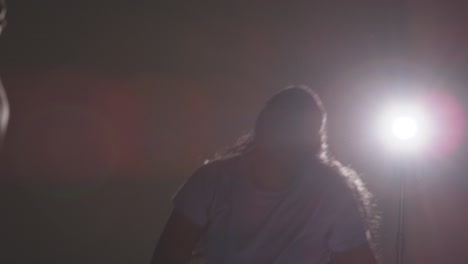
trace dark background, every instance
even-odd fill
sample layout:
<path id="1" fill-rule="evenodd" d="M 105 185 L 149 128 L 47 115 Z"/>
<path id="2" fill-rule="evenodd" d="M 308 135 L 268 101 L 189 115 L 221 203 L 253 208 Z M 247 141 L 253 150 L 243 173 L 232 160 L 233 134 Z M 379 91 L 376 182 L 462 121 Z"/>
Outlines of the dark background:
<path id="1" fill-rule="evenodd" d="M 324 1 L 114 1 L 9 0 L 8 26 L 0 42 L 0 66 L 3 80 L 11 101 L 12 114 L 8 136 L 1 153 L 0 224 L 0 263 L 148 263 L 153 248 L 170 211 L 170 197 L 191 172 L 218 149 L 231 143 L 251 127 L 257 112 L 270 94 L 289 84 L 308 84 L 322 95 L 330 115 L 330 138 L 332 150 L 339 159 L 359 170 L 379 203 L 383 217 L 380 247 L 384 263 L 394 263 L 398 189 L 397 162 L 375 138 L 375 123 L 389 98 L 436 92 L 446 99 L 436 101 L 442 121 L 437 127 L 446 132 L 432 152 L 422 153 L 419 162 L 407 157 L 403 158 L 408 173 L 407 234 L 407 263 L 468 263 L 468 233 L 467 222 L 468 182 L 463 110 L 468 102 L 467 83 L 468 60 L 467 1 L 430 0 L 396 1 Z"/>

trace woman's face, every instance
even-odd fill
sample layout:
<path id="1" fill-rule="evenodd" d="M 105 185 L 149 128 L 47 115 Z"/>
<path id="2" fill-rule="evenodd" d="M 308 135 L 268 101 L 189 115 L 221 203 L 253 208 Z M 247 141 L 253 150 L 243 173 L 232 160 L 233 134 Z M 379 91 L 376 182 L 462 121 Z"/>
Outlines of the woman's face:
<path id="1" fill-rule="evenodd" d="M 261 139 L 269 150 L 283 156 L 294 158 L 305 155 L 314 155 L 318 153 L 321 143 L 320 130 L 322 123 L 322 113 L 314 108 L 301 111 L 289 112 L 271 112 L 270 120 L 273 120 L 272 125 L 265 129 Z"/>

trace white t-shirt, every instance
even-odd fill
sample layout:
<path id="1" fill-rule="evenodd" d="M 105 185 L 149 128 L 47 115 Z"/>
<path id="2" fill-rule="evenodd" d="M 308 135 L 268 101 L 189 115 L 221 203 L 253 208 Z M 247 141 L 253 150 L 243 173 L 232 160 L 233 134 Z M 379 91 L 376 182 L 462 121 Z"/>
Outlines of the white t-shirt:
<path id="1" fill-rule="evenodd" d="M 364 222 L 361 216 L 357 202 L 341 175 L 322 165 L 314 164 L 303 170 L 293 183 L 286 190 L 279 192 L 270 192 L 258 189 L 253 185 L 242 166 L 239 157 L 229 160 L 213 162 L 198 169 L 179 190 L 172 200 L 176 210 L 204 229 L 199 245 L 199 249 L 206 259 L 208 264 L 222 263 L 229 264 L 323 264 L 328 263 L 333 252 L 343 252 L 359 246 L 367 242 Z"/>

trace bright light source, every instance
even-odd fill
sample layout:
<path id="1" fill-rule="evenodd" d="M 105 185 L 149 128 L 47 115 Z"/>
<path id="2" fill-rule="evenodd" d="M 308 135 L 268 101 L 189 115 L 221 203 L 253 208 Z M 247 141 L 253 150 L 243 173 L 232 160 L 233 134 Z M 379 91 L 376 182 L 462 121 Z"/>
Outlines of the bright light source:
<path id="1" fill-rule="evenodd" d="M 393 134 L 397 139 L 404 140 L 410 140 L 416 136 L 419 128 L 417 122 L 412 117 L 408 116 L 400 116 L 402 117 L 398 117 L 393 121 L 392 130 Z"/>
<path id="2" fill-rule="evenodd" d="M 405 152 L 420 151 L 423 147 L 427 145 L 429 136 L 430 128 L 427 115 L 418 104 L 404 105 L 400 104 L 388 109 L 388 111 L 384 115 L 380 117 L 380 125 L 379 129 L 382 142 L 386 144 L 387 148 L 400 151 L 404 150 Z"/>

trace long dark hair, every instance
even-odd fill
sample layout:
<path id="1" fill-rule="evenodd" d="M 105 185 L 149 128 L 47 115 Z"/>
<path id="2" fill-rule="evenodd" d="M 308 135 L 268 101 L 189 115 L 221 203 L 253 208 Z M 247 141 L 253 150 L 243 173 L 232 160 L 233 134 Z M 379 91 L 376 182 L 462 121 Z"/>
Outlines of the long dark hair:
<path id="1" fill-rule="evenodd" d="M 374 200 L 371 194 L 366 187 L 359 174 L 349 166 L 345 166 L 330 153 L 329 149 L 327 133 L 327 114 L 323 103 L 319 95 L 311 89 L 305 86 L 292 86 L 282 90 L 269 99 L 257 118 L 254 130 L 239 138 L 235 144 L 220 152 L 216 153 L 215 157 L 207 162 L 225 160 L 244 155 L 252 149 L 257 140 L 256 136 L 262 128 L 262 124 L 264 116 L 263 114 L 271 108 L 286 104 L 294 105 L 295 107 L 312 103 L 316 110 L 321 114 L 319 135 L 320 139 L 320 145 L 316 155 L 317 160 L 331 170 L 338 172 L 331 175 L 338 175 L 343 179 L 347 186 L 352 192 L 355 198 L 358 202 L 361 213 L 366 222 L 367 231 L 367 235 L 374 252 L 378 252 L 376 243 L 377 233 L 377 229 L 380 221 L 380 217 L 376 210 Z"/>

